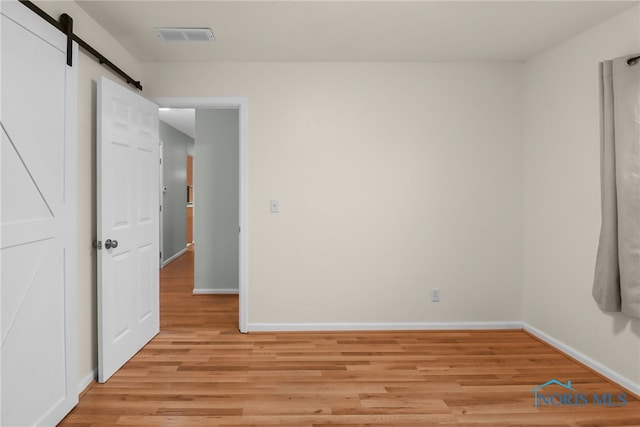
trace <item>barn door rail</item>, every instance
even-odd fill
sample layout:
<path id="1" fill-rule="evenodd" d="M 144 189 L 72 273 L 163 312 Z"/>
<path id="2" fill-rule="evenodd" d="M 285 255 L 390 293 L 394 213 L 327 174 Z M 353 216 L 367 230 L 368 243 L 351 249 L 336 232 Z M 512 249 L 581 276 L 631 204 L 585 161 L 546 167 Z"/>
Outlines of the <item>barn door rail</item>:
<path id="1" fill-rule="evenodd" d="M 67 36 L 67 63 L 70 67 L 73 63 L 72 52 L 72 41 L 78 42 L 79 47 L 96 58 L 99 63 L 104 65 L 120 76 L 128 83 L 140 90 L 143 90 L 140 81 L 135 80 L 77 35 L 73 33 L 73 19 L 67 14 L 62 14 L 59 21 L 56 20 L 32 2 L 28 0 L 18 0 L 24 5 Z"/>

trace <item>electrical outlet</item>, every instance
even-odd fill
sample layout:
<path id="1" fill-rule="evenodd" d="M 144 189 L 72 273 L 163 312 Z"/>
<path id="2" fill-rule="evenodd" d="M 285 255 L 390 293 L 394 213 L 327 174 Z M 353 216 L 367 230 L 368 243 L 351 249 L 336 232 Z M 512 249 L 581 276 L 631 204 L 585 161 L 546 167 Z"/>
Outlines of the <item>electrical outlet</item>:
<path id="1" fill-rule="evenodd" d="M 440 290 L 436 288 L 432 288 L 431 291 L 431 302 L 440 302 Z"/>
<path id="2" fill-rule="evenodd" d="M 273 213 L 279 213 L 280 211 L 280 204 L 279 200 L 275 199 L 271 199 L 270 202 L 270 212 Z"/>

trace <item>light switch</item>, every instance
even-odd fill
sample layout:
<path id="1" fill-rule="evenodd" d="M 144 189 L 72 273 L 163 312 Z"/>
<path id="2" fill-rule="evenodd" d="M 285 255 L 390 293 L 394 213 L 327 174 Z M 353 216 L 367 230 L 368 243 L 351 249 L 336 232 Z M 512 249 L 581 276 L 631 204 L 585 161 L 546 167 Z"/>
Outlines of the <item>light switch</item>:
<path id="1" fill-rule="evenodd" d="M 275 199 L 271 199 L 270 202 L 270 209 L 271 213 L 279 213 L 280 211 L 280 205 L 279 200 Z"/>

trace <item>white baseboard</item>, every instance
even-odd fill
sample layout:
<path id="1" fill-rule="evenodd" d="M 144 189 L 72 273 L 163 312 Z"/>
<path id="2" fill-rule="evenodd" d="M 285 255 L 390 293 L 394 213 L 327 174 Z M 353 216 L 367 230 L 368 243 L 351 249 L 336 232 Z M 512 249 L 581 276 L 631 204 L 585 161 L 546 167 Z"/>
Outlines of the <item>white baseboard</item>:
<path id="1" fill-rule="evenodd" d="M 188 247 L 186 247 L 180 251 L 172 256 L 166 260 L 162 262 L 162 268 L 163 268 L 170 263 L 178 258 L 184 254 L 188 251 Z"/>
<path id="2" fill-rule="evenodd" d="M 82 378 L 78 386 L 78 394 L 80 394 L 85 391 L 85 390 L 93 381 L 97 379 L 97 371 L 98 370 L 94 369 L 88 373 L 84 378 Z"/>
<path id="3" fill-rule="evenodd" d="M 579 351 L 542 331 L 524 322 L 523 329 L 543 341 L 580 362 L 615 383 L 640 396 L 640 383 L 637 383 L 602 364 Z"/>
<path id="4" fill-rule="evenodd" d="M 194 295 L 203 294 L 239 294 L 239 290 L 237 289 L 194 289 L 193 292 Z"/>
<path id="5" fill-rule="evenodd" d="M 275 332 L 298 331 L 380 331 L 403 330 L 486 330 L 509 329 L 522 330 L 522 322 L 516 321 L 508 322 L 419 322 L 377 323 L 249 323 L 248 328 L 248 332 Z"/>

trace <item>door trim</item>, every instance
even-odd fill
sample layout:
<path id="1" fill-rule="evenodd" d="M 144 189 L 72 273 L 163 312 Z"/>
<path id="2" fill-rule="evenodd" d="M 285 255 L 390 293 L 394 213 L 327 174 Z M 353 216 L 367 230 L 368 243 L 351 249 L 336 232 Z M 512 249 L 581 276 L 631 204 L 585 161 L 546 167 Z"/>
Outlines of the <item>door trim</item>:
<path id="1" fill-rule="evenodd" d="M 164 191 L 163 168 L 164 168 L 163 153 L 164 145 L 162 140 L 159 140 L 159 208 L 159 259 L 160 269 L 164 268 L 165 264 L 163 258 L 164 252 L 163 237 L 164 239 L 163 224 L 164 209 L 163 206 Z"/>
<path id="2" fill-rule="evenodd" d="M 249 321 L 248 311 L 249 303 L 249 266 L 248 247 L 249 237 L 248 214 L 248 99 L 244 97 L 155 97 L 149 99 L 160 107 L 167 108 L 210 108 L 233 109 L 239 110 L 239 121 L 240 193 L 240 203 L 239 210 L 240 214 L 239 265 L 239 331 L 247 334 Z"/>

